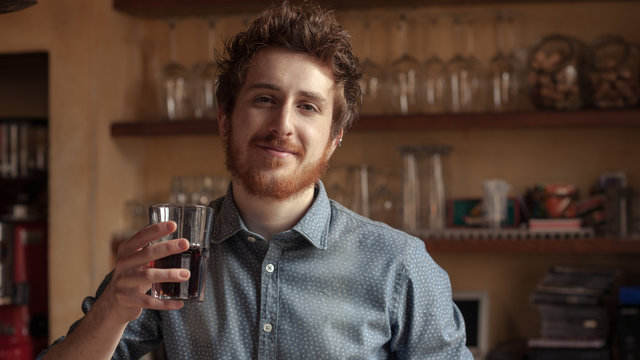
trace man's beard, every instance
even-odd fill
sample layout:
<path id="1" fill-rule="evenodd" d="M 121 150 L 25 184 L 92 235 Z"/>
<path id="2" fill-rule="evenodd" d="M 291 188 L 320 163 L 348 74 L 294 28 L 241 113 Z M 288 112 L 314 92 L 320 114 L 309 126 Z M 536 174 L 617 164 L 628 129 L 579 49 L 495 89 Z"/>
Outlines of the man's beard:
<path id="1" fill-rule="evenodd" d="M 234 178 L 239 180 L 242 186 L 251 194 L 258 197 L 270 198 L 282 201 L 288 199 L 313 185 L 324 175 L 328 168 L 331 146 L 331 141 L 328 142 L 322 155 L 315 163 L 309 164 L 302 168 L 296 168 L 288 173 L 273 177 L 265 175 L 264 170 L 275 169 L 282 165 L 282 160 L 267 155 L 263 155 L 263 161 L 256 166 L 251 166 L 248 159 L 243 160 L 239 158 L 240 151 L 234 149 L 233 136 L 233 130 L 229 129 L 228 137 L 223 138 L 226 160 L 226 166 Z M 296 157 L 304 158 L 304 149 L 300 146 L 294 145 L 288 140 L 278 138 L 273 135 L 261 138 L 253 137 L 249 142 L 249 146 L 253 147 L 257 143 L 265 144 L 279 148 L 283 148 L 294 151 Z"/>

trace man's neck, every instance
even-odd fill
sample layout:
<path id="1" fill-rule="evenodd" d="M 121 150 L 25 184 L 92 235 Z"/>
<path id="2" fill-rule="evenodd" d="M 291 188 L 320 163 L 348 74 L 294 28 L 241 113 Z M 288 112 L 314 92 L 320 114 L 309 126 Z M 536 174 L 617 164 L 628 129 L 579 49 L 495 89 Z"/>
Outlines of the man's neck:
<path id="1" fill-rule="evenodd" d="M 313 202 L 314 194 L 314 185 L 304 190 L 290 198 L 283 200 L 278 200 L 271 198 L 257 197 L 247 192 L 240 182 L 238 181 L 232 183 L 232 188 L 234 200 L 242 219 L 249 230 L 261 235 L 269 242 L 272 235 L 290 229 L 302 218 Z"/>

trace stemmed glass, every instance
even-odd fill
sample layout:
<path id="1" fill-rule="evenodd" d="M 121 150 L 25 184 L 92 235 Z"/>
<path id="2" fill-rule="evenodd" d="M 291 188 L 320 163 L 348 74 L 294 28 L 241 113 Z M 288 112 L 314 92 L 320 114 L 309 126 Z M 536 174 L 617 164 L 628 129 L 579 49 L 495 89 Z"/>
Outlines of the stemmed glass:
<path id="1" fill-rule="evenodd" d="M 499 12 L 494 19 L 494 25 L 496 52 L 489 63 L 488 74 L 491 90 L 491 100 L 490 104 L 491 110 L 500 112 L 516 110 L 518 87 L 518 83 L 515 60 L 512 53 L 506 48 L 507 44 L 507 38 L 510 34 L 511 29 L 507 27 L 508 23 L 511 19 L 505 18 L 505 14 Z"/>
<path id="2" fill-rule="evenodd" d="M 408 53 L 408 26 L 407 19 L 405 14 L 400 14 L 398 21 L 398 33 L 401 50 L 401 56 L 391 63 L 391 78 L 390 82 L 391 90 L 391 106 L 394 113 L 399 114 L 414 114 L 420 112 L 420 105 L 418 101 L 417 91 L 419 74 L 420 63 Z"/>
<path id="3" fill-rule="evenodd" d="M 444 63 L 437 53 L 434 45 L 437 41 L 437 35 L 435 30 L 438 23 L 437 15 L 427 14 L 424 22 L 426 37 L 424 44 L 428 58 L 423 65 L 420 87 L 420 93 L 421 101 L 425 113 L 441 113 L 445 111 L 445 104 L 444 95 L 446 78 Z"/>
<path id="4" fill-rule="evenodd" d="M 168 20 L 169 28 L 169 45 L 170 61 L 162 68 L 160 82 L 162 110 L 167 119 L 171 121 L 186 119 L 189 115 L 188 73 L 187 68 L 176 60 L 176 22 L 173 18 Z"/>
<path id="5" fill-rule="evenodd" d="M 215 23 L 214 19 L 208 19 L 208 29 L 207 40 L 209 61 L 197 64 L 193 67 L 192 74 L 192 90 L 193 114 L 196 119 L 204 119 L 211 120 L 216 119 L 217 114 L 216 101 L 215 97 L 216 87 L 217 65 L 215 61 Z"/>
<path id="6" fill-rule="evenodd" d="M 482 102 L 480 98 L 481 94 L 482 75 L 479 61 L 473 56 L 474 46 L 474 39 L 472 31 L 473 22 L 470 17 L 466 22 L 459 16 L 453 16 L 452 33 L 455 52 L 454 57 L 446 64 L 447 82 L 447 91 L 449 111 L 453 113 L 468 113 L 480 111 Z"/>
<path id="7" fill-rule="evenodd" d="M 362 106 L 361 113 L 367 115 L 379 115 L 384 113 L 387 109 L 385 98 L 383 94 L 384 88 L 384 69 L 372 60 L 371 53 L 371 18 L 365 18 L 363 22 L 363 52 L 364 60 L 362 61 L 363 75 L 360 81 L 362 92 Z"/>

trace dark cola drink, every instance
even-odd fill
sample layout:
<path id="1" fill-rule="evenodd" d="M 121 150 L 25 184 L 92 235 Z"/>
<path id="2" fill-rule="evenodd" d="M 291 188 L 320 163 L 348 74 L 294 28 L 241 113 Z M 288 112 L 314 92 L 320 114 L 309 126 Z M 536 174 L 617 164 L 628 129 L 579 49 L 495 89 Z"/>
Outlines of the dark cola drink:
<path id="1" fill-rule="evenodd" d="M 153 283 L 152 290 L 155 297 L 166 299 L 178 299 L 186 301 L 202 301 L 204 292 L 204 281 L 206 273 L 206 266 L 208 255 L 208 249 L 203 249 L 199 246 L 192 246 L 190 249 L 182 253 L 168 256 L 157 260 L 152 263 L 152 267 L 159 268 L 186 268 L 190 270 L 191 275 L 188 281 L 180 282 Z"/>

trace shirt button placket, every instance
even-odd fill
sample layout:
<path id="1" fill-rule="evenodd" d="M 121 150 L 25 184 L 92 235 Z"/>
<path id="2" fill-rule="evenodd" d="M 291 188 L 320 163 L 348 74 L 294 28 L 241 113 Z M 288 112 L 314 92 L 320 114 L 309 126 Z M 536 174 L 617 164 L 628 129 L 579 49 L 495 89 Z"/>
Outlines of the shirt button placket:
<path id="1" fill-rule="evenodd" d="M 277 266 L 281 255 L 281 251 L 278 241 L 272 239 L 269 245 L 267 254 L 262 265 L 262 286 L 263 296 L 261 300 L 262 304 L 261 314 L 260 329 L 261 334 L 260 339 L 260 352 L 259 360 L 275 358 L 277 343 L 277 339 L 275 325 L 278 321 L 277 317 L 278 299 L 278 275 Z"/>

